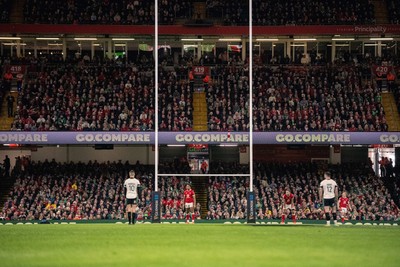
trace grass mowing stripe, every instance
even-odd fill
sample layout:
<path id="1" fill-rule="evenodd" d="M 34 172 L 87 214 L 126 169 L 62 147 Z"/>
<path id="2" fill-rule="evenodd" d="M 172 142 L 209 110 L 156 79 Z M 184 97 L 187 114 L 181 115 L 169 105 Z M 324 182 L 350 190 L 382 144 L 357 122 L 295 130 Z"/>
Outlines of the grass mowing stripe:
<path id="1" fill-rule="evenodd" d="M 343 266 L 397 266 L 400 259 L 398 251 L 400 244 L 400 230 L 396 227 L 324 227 L 320 226 L 310 227 L 255 227 L 243 225 L 217 225 L 212 224 L 180 225 L 140 225 L 89 224 L 85 225 L 63 225 L 9 226 L 0 228 L 0 258 L 1 266 L 119 266 L 225 266 Z"/>

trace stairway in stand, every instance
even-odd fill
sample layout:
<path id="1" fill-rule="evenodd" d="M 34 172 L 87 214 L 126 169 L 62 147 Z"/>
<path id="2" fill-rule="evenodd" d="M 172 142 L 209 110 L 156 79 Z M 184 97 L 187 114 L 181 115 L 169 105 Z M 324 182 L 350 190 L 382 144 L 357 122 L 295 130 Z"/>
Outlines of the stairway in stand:
<path id="1" fill-rule="evenodd" d="M 207 115 L 208 111 L 205 92 L 194 92 L 193 95 L 193 130 L 196 131 L 207 131 L 208 127 L 207 126 Z"/>
<path id="2" fill-rule="evenodd" d="M 24 9 L 26 0 L 15 0 L 11 8 L 10 15 L 10 23 L 15 23 L 19 24 L 24 23 Z"/>
<path id="3" fill-rule="evenodd" d="M 385 113 L 386 120 L 389 127 L 389 131 L 400 131 L 400 118 L 395 99 L 393 93 L 389 92 L 385 92 L 387 93 L 382 93 L 382 103 Z"/>
<path id="4" fill-rule="evenodd" d="M 383 182 L 384 186 L 388 189 L 390 195 L 397 206 L 399 206 L 400 204 L 399 194 L 398 194 L 395 186 L 396 182 L 396 177 L 380 177 L 380 178 Z"/>
<path id="5" fill-rule="evenodd" d="M 4 206 L 4 202 L 5 203 L 9 195 L 10 190 L 14 184 L 15 182 L 15 178 L 10 177 L 6 178 L 4 177 L 0 177 L 1 181 L 0 182 L 0 208 L 1 210 Z"/>
<path id="6" fill-rule="evenodd" d="M 13 95 L 15 100 L 13 108 L 13 113 L 15 113 L 18 99 L 18 93 L 14 91 L 10 92 L 12 93 L 7 93 L 4 98 L 3 103 L 1 108 L 0 121 L 0 130 L 3 131 L 9 131 L 11 128 L 11 124 L 13 123 L 14 119 L 14 117 L 8 117 L 7 98 L 10 95 L 8 94 L 12 94 Z"/>
<path id="7" fill-rule="evenodd" d="M 376 24 L 389 24 L 388 15 L 387 5 L 386 1 L 378 0 L 373 0 L 372 2 L 374 6 L 374 10 L 375 16 Z"/>
<path id="8" fill-rule="evenodd" d="M 207 186 L 208 182 L 208 177 L 192 177 L 192 185 L 196 195 L 196 200 L 201 206 L 201 218 L 204 219 L 206 218 L 208 207 L 208 196 L 207 198 L 208 194 L 207 192 L 208 188 Z"/>

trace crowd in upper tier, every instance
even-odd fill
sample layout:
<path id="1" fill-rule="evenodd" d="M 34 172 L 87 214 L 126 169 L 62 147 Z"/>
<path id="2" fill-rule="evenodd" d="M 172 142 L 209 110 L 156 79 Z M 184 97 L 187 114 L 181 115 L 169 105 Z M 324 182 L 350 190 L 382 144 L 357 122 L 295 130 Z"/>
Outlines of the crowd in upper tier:
<path id="1" fill-rule="evenodd" d="M 387 4 L 388 14 L 388 19 L 391 24 L 400 24 L 400 2 L 396 0 L 386 0 Z"/>
<path id="2" fill-rule="evenodd" d="M 136 0 L 102 0 L 98 1 L 92 0 L 26 0 L 23 7 L 24 23 L 53 24 L 87 24 L 110 25 L 150 25 L 155 23 L 155 9 L 154 1 Z M 375 24 L 375 7 L 371 0 L 356 0 L 352 1 L 338 0 L 290 0 L 278 2 L 271 0 L 253 0 L 253 24 L 262 26 L 281 25 L 362 25 Z M 206 14 L 201 14 L 201 10 L 194 10 L 198 6 L 187 0 L 158 0 L 159 24 L 172 24 L 181 23 L 180 19 L 200 18 L 210 20 L 230 26 L 243 25 L 248 24 L 249 18 L 249 8 L 247 0 L 232 1 L 212 0 L 205 1 Z M 397 0 L 387 0 L 387 6 L 390 23 L 398 24 L 399 4 Z M 9 22 L 10 12 L 12 1 L 6 0 L 0 0 L 1 15 L 0 22 Z"/>
<path id="3" fill-rule="evenodd" d="M 18 104 L 14 122 L 11 128 L 13 130 L 38 131 L 58 130 L 85 131 L 95 130 L 114 131 L 154 131 L 154 75 L 151 67 L 144 65 L 127 65 L 120 62 L 111 62 L 92 64 L 86 64 L 84 59 L 80 64 L 67 64 L 47 65 L 35 76 L 29 78 L 19 94 Z"/>
<path id="4" fill-rule="evenodd" d="M 290 0 L 286 1 L 260 0 L 253 0 L 253 24 L 262 26 L 279 25 L 320 25 L 375 24 L 374 4 L 368 0 L 344 1 L 346 0 Z M 225 25 L 247 25 L 249 20 L 248 1 L 244 0 L 231 2 L 230 1 L 208 0 L 207 5 L 208 14 L 212 17 L 223 17 L 223 21 Z"/>
<path id="5" fill-rule="evenodd" d="M 377 86 L 363 79 L 361 68 L 352 66 L 297 67 L 291 66 L 255 66 L 253 70 L 254 79 L 253 94 L 253 123 L 255 131 L 387 131 L 388 127 L 381 101 L 381 92 Z M 207 91 L 209 118 L 209 131 L 247 131 L 249 126 L 248 115 L 249 106 L 248 99 L 248 67 L 226 67 L 216 68 L 215 82 Z"/>
<path id="6" fill-rule="evenodd" d="M 154 131 L 154 72 L 151 64 L 139 62 L 135 64 L 124 61 L 92 61 L 86 55 L 78 62 L 68 61 L 35 65 L 35 72 L 28 74 L 16 100 L 17 107 L 12 125 L 10 130 L 39 131 L 53 131 L 57 130 L 78 131 Z M 279 65 L 253 65 L 253 119 L 254 131 L 389 131 L 381 99 L 381 84 L 371 83 L 369 64 L 341 63 L 303 66 L 290 63 Z M 205 89 L 208 112 L 208 131 L 247 131 L 249 127 L 249 72 L 247 62 L 231 62 L 211 67 L 210 81 Z M 192 102 L 193 87 L 187 78 L 188 69 L 161 66 L 159 74 L 159 131 L 191 131 L 193 127 L 193 115 L 195 111 Z"/>
<path id="7" fill-rule="evenodd" d="M 135 170 L 142 187 L 139 198 L 138 220 L 149 219 L 151 214 L 151 193 L 154 188 L 154 179 L 153 166 L 118 162 L 58 163 L 54 161 L 32 162 L 26 158 L 13 169 L 12 176 L 16 179 L 0 212 L 0 218 L 7 220 L 91 220 L 108 219 L 121 220 L 125 219 L 125 198 L 123 188 L 123 183 L 131 169 Z M 282 196 L 287 189 L 294 194 L 295 215 L 299 219 L 310 219 L 323 220 L 325 215 L 318 197 L 319 184 L 323 178 L 324 170 L 330 169 L 338 185 L 339 193 L 347 191 L 350 201 L 350 213 L 348 219 L 357 220 L 392 221 L 399 220 L 398 195 L 393 196 L 384 183 L 384 179 L 374 175 L 370 164 L 346 164 L 331 166 L 326 166 L 310 163 L 256 163 L 255 168 L 254 192 L 256 197 L 256 211 L 258 219 L 280 219 L 283 211 Z M 245 219 L 247 212 L 247 200 L 246 195 L 249 188 L 249 179 L 245 177 L 222 176 L 208 178 L 207 193 L 207 215 L 203 219 L 211 220 L 228 219 Z M 160 177 L 159 183 L 162 211 L 162 218 L 175 220 L 184 219 L 183 196 L 184 185 L 191 183 L 191 178 L 183 176 Z M 211 172 L 221 172 L 225 169 L 236 173 L 247 172 L 248 166 L 224 163 L 211 165 Z M 160 170 L 167 172 L 187 172 L 188 163 L 184 160 L 160 165 Z M 198 202 L 195 208 L 196 217 L 200 219 L 201 206 Z"/>
<path id="8" fill-rule="evenodd" d="M 79 1 L 73 0 L 26 0 L 24 11 L 25 23 L 55 24 L 96 24 L 119 25 L 150 25 L 154 24 L 154 16 L 155 12 L 154 1 L 134 0 L 119 0 L 115 1 L 105 0 L 100 1 L 88 0 Z M 192 7 L 189 1 L 167 0 L 161 0 L 159 3 L 159 24 L 174 24 L 176 18 L 186 18 L 190 16 Z"/>

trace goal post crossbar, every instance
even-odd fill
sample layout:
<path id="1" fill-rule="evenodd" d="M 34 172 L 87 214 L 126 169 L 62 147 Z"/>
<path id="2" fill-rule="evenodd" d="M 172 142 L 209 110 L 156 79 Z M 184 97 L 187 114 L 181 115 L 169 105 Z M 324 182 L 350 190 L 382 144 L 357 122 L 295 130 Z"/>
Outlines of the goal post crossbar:
<path id="1" fill-rule="evenodd" d="M 194 177 L 249 177 L 252 175 L 248 174 L 158 174 L 158 176 L 164 177 L 175 176 Z"/>

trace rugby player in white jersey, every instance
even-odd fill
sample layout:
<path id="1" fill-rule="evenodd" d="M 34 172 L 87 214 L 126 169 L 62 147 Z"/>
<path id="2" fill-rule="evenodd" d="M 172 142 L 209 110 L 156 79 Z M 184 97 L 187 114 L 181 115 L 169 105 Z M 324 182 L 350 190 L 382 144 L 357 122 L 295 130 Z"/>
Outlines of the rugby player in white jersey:
<path id="1" fill-rule="evenodd" d="M 324 180 L 320 183 L 319 194 L 320 201 L 323 202 L 325 215 L 326 217 L 327 222 L 326 226 L 330 226 L 330 212 L 332 212 L 332 216 L 334 221 L 335 226 L 338 226 L 337 221 L 337 209 L 336 205 L 338 196 L 338 190 L 337 183 L 333 180 L 331 178 L 331 173 L 329 172 L 325 172 L 324 175 Z"/>
<path id="2" fill-rule="evenodd" d="M 136 212 L 137 208 L 139 195 L 138 195 L 140 188 L 140 183 L 138 179 L 136 179 L 136 176 L 135 171 L 131 170 L 129 173 L 129 178 L 125 180 L 124 184 L 126 200 L 126 210 L 129 223 L 130 224 L 135 224 L 137 216 Z"/>

